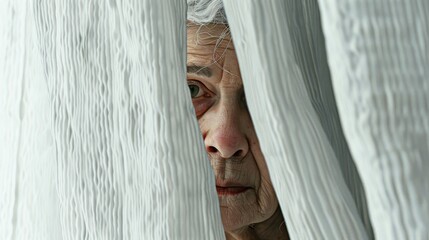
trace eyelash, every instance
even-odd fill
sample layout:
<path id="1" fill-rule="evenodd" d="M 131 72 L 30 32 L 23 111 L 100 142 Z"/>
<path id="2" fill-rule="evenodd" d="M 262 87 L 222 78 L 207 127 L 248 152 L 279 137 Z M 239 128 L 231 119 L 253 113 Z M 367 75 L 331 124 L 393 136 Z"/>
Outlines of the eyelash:
<path id="1" fill-rule="evenodd" d="M 187 80 L 188 86 L 192 85 L 196 85 L 202 93 L 200 96 L 194 97 L 193 96 L 192 100 L 195 110 L 195 112 L 198 118 L 202 116 L 212 105 L 214 102 L 214 94 L 209 90 L 207 88 L 204 84 L 199 81 L 195 80 Z M 191 96 L 192 98 L 192 93 Z"/>
<path id="2" fill-rule="evenodd" d="M 204 96 L 208 97 L 210 96 L 210 92 L 205 86 L 205 85 L 200 82 L 196 80 L 188 80 L 187 82 L 188 86 L 193 85 L 195 85 L 199 87 L 199 91 L 203 91 L 202 95 L 197 97 L 193 97 L 193 99 L 194 99 Z"/>
<path id="3" fill-rule="evenodd" d="M 210 90 L 208 90 L 205 86 L 205 85 L 200 82 L 196 80 L 187 80 L 188 84 L 188 86 L 191 85 L 195 85 L 199 87 L 200 89 L 200 91 L 204 91 L 204 93 L 203 95 L 207 96 L 205 97 L 210 97 Z M 247 108 L 247 102 L 245 94 L 243 92 L 242 100 L 243 106 Z M 192 99 L 196 99 L 202 96 L 200 96 L 192 98 Z"/>

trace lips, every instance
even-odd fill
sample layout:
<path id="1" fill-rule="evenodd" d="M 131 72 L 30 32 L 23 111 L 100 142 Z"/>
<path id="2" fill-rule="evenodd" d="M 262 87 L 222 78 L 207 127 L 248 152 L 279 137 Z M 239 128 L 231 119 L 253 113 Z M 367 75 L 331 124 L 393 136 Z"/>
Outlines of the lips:
<path id="1" fill-rule="evenodd" d="M 250 188 L 246 187 L 222 187 L 216 186 L 216 188 L 218 195 L 237 195 L 244 192 Z"/>
<path id="2" fill-rule="evenodd" d="M 237 195 L 246 191 L 251 188 L 238 183 L 230 182 L 216 179 L 216 189 L 219 196 L 233 195 Z"/>

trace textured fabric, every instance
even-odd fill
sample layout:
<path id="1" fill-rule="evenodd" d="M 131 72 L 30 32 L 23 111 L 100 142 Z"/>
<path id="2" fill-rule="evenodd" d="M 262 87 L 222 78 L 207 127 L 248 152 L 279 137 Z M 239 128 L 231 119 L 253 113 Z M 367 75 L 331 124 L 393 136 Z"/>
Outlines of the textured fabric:
<path id="1" fill-rule="evenodd" d="M 377 239 L 429 239 L 429 97 L 429 1 L 425 0 L 410 1 L 406 0 L 388 1 L 354 0 L 346 1 L 320 0 L 322 17 L 334 87 L 344 131 L 365 186 L 371 218 Z"/>
<path id="2" fill-rule="evenodd" d="M 0 239 L 217 239 L 224 238 L 213 175 L 205 151 L 185 80 L 186 48 L 186 6 L 184 1 L 131 1 L 4 1 L 0 2 L 1 20 L 0 59 L 1 103 L 0 216 Z"/>
<path id="3" fill-rule="evenodd" d="M 62 239 L 62 228 L 60 222 L 60 214 L 61 208 L 56 189 L 56 158 L 52 125 L 50 101 L 44 74 L 45 67 L 42 63 L 37 37 L 36 26 L 32 9 L 33 5 L 31 1 L 0 1 L 0 128 L 0 239 L 22 239 L 51 240 Z"/>
<path id="4" fill-rule="evenodd" d="M 329 84 L 330 78 L 323 55 L 323 35 L 305 32 L 305 27 L 298 30 L 308 34 L 298 34 L 294 28 L 299 21 L 299 17 L 294 17 L 296 11 L 303 8 L 311 13 L 316 11 L 305 6 L 313 1 L 253 1 L 239 2 L 231 0 L 224 2 L 241 68 L 248 104 L 277 195 L 292 239 L 367 239 L 368 235 L 351 194 L 342 174 L 338 157 L 342 157 L 340 161 L 349 161 L 342 166 L 353 165 L 347 152 L 338 122 L 334 102 Z M 310 15 L 300 21 L 315 21 L 310 26 L 317 30 L 317 22 L 311 18 L 316 16 Z M 350 174 L 355 174 L 354 178 L 359 180 L 355 172 L 347 169 L 351 167 L 342 167 L 350 180 Z M 350 185 L 359 187 L 360 183 L 349 180 Z M 312 49 L 313 46 L 322 46 L 322 49 Z M 312 57 L 319 58 L 319 61 L 311 61 Z M 305 44 L 297 45 L 306 40 Z M 308 31 L 312 30 L 309 26 Z M 309 38 L 312 42 L 308 43 Z"/>
<path id="5" fill-rule="evenodd" d="M 0 240 L 117 239 L 225 239 L 212 175 L 185 81 L 186 31 L 186 2 L 176 0 L 105 0 L 84 1 L 0 0 Z M 225 12 L 220 1 L 186 0 L 192 11 L 201 11 L 204 18 L 223 23 L 227 14 L 239 60 L 249 108 L 284 216 L 291 239 L 374 239 L 429 239 L 429 93 L 429 16 L 429 2 L 425 0 L 266 0 L 224 0 Z"/>

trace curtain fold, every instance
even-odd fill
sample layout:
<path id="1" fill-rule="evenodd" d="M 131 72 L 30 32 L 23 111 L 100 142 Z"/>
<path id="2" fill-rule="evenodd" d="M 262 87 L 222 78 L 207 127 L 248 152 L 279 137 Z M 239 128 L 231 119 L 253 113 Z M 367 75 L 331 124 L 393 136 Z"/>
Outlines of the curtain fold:
<path id="1" fill-rule="evenodd" d="M 1 116 L 1 150 L 0 239 L 224 239 L 213 175 L 204 147 L 190 98 L 185 76 L 186 52 L 186 2 L 173 0 L 167 1 L 31 1 L 1 1 L 1 70 L 1 107 L 6 110 Z"/>
<path id="2" fill-rule="evenodd" d="M 392 1 L 378 1 L 356 0 L 351 1 L 319 0 L 324 31 L 327 41 L 328 57 L 341 120 L 349 145 L 365 186 L 371 218 L 377 239 L 429 239 L 429 233 L 429 171 L 429 93 L 429 45 L 429 2 L 425 0 L 409 1 L 404 0 Z"/>
<path id="3" fill-rule="evenodd" d="M 52 125 L 49 96 L 44 75 L 44 68 L 39 50 L 33 11 L 33 1 L 0 1 L 0 128 L 0 239 L 29 239 L 52 240 L 61 239 L 62 231 L 60 220 L 60 204 L 56 195 L 56 159 L 54 141 L 52 134 Z"/>
<path id="4" fill-rule="evenodd" d="M 23 239 L 59 240 L 74 239 L 225 239 L 214 180 L 186 83 L 186 2 L 174 0 L 45 1 L 37 0 L 0 0 L 0 240 Z M 366 0 L 223 0 L 239 61 L 249 108 L 291 239 L 429 239 L 429 81 L 429 2 L 425 0 L 406 1 Z"/>
<path id="5" fill-rule="evenodd" d="M 364 192 L 357 172 L 347 147 L 340 125 L 331 86 L 317 6 L 317 1 L 249 1 L 243 2 L 224 0 L 225 7 L 240 65 L 250 112 L 269 168 L 271 177 L 292 239 L 371 239 L 372 234 L 367 212 Z M 365 220 L 366 230 L 362 221 Z M 358 210 L 355 203 L 359 204 Z"/>

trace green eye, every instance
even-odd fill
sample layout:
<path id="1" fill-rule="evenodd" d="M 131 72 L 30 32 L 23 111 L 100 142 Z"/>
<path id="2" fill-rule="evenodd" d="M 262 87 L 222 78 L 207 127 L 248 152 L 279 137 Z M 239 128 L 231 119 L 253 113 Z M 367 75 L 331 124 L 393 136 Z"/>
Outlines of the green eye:
<path id="1" fill-rule="evenodd" d="M 200 90 L 199 86 L 195 85 L 189 85 L 188 84 L 191 95 L 192 99 L 193 98 L 197 97 L 200 91 Z"/>

